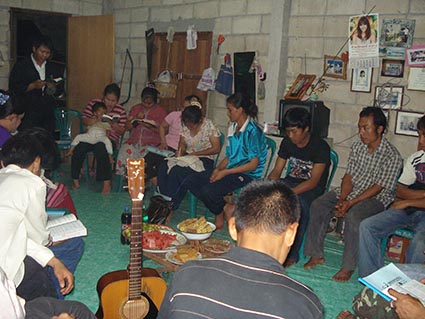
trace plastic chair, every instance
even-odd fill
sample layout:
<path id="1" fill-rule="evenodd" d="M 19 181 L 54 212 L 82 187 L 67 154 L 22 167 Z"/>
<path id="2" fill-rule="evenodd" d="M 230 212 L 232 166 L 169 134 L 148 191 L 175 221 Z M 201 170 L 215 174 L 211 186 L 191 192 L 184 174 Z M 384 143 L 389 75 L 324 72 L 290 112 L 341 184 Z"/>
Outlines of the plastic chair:
<path id="1" fill-rule="evenodd" d="M 268 137 L 266 137 L 266 142 L 268 154 L 267 160 L 263 172 L 263 177 L 267 176 L 273 159 L 276 151 L 276 142 L 272 139 Z M 189 192 L 189 217 L 191 218 L 195 218 L 197 214 L 196 215 L 197 207 L 197 200 L 198 200 L 193 194 Z M 238 194 L 239 194 L 241 190 L 242 189 L 238 189 L 234 192 Z M 206 209 L 205 214 L 206 216 L 208 213 L 208 209 Z M 223 138 L 223 143 L 224 141 L 224 136 Z"/>
<path id="2" fill-rule="evenodd" d="M 400 255 L 400 263 L 405 263 L 406 261 L 406 253 L 411 239 L 412 240 L 414 236 L 414 235 L 413 231 L 408 229 L 403 228 L 399 228 L 399 229 L 394 230 L 390 235 L 382 240 L 381 248 L 382 252 L 382 255 L 385 255 L 385 253 L 387 246 L 389 237 L 396 235 L 402 237 L 402 249 Z"/>
<path id="3" fill-rule="evenodd" d="M 80 133 L 84 133 L 84 127 L 82 121 L 82 117 L 80 112 L 72 109 L 68 110 L 57 108 L 55 110 L 55 123 L 56 129 L 59 133 L 59 139 L 55 141 L 60 151 L 67 150 L 70 148 L 73 136 Z M 76 123 L 75 125 L 75 120 L 79 120 L 78 127 Z M 77 128 L 78 132 L 72 131 Z"/>

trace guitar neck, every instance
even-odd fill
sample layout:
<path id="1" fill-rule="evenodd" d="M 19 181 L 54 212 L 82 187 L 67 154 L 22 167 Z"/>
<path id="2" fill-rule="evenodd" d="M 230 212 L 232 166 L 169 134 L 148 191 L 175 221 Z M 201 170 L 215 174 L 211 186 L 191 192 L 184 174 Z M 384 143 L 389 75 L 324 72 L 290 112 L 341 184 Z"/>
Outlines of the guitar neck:
<path id="1" fill-rule="evenodd" d="M 144 158 L 136 160 L 127 159 L 127 167 L 129 191 L 132 202 L 132 220 L 130 246 L 130 261 L 128 269 L 129 273 L 129 289 L 128 296 L 129 300 L 141 299 L 142 258 L 143 258 L 142 242 L 143 238 L 142 225 L 143 221 L 142 216 L 142 210 L 143 194 L 145 189 L 144 180 Z"/>
<path id="2" fill-rule="evenodd" d="M 132 199 L 132 219 L 130 247 L 130 261 L 128 269 L 129 273 L 129 300 L 134 300 L 140 298 L 141 290 L 141 278 L 143 253 L 142 244 L 143 237 L 142 226 L 142 200 L 136 199 Z"/>

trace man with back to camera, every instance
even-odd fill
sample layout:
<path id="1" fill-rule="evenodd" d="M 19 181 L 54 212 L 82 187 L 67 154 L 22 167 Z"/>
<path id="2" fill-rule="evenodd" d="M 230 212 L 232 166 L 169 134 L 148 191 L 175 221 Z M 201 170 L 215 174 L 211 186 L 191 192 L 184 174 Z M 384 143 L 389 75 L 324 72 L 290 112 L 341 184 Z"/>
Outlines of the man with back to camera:
<path id="1" fill-rule="evenodd" d="M 360 225 L 359 258 L 359 277 L 367 276 L 384 266 L 384 262 L 381 250 L 381 241 L 386 238 L 394 231 L 399 228 L 408 228 L 414 231 L 414 236 L 408 248 L 406 262 L 409 263 L 425 263 L 425 152 L 425 115 L 417 122 L 418 138 L 417 152 L 413 153 L 406 161 L 402 174 L 399 179 L 396 191 L 397 198 L 392 204 L 389 209 L 369 218 L 365 219 Z"/>
<path id="2" fill-rule="evenodd" d="M 220 257 L 187 262 L 176 272 L 164 298 L 158 318 L 231 318 L 235 319 L 266 318 L 323 318 L 322 306 L 318 298 L 312 290 L 287 276 L 282 264 L 285 260 L 296 235 L 300 213 L 297 197 L 281 180 L 271 181 L 257 181 L 250 182 L 243 190 L 238 199 L 235 213 L 228 222 L 229 234 L 239 245 Z"/>
<path id="3" fill-rule="evenodd" d="M 300 202 L 301 214 L 296 238 L 285 263 L 286 268 L 298 262 L 299 258 L 299 252 L 308 223 L 311 203 L 315 199 L 325 191 L 327 181 L 330 162 L 330 149 L 327 143 L 323 139 L 311 135 L 311 115 L 305 108 L 294 108 L 287 111 L 283 120 L 283 124 L 288 138 L 284 138 L 281 142 L 275 166 L 267 178 L 275 180 L 280 178 L 287 162 L 290 167 L 290 171 L 283 180 L 287 186 L 291 188 L 298 197 Z"/>
<path id="4" fill-rule="evenodd" d="M 305 246 L 305 255 L 312 257 L 303 267 L 307 270 L 325 262 L 324 255 L 324 241 L 330 218 L 335 214 L 339 217 L 345 217 L 344 246 L 341 268 L 333 277 L 333 281 L 344 282 L 349 280 L 357 265 L 359 244 L 359 226 L 361 221 L 382 211 L 394 200 L 394 191 L 396 182 L 402 166 L 402 158 L 397 150 L 383 135 L 386 129 L 387 121 L 381 109 L 377 107 L 366 107 L 360 112 L 358 126 L 360 140 L 352 144 L 346 172 L 342 179 L 341 186 L 334 191 L 326 193 L 315 200 L 310 207 L 310 217 Z"/>
<path id="5" fill-rule="evenodd" d="M 55 94 L 57 84 L 52 80 L 62 77 L 62 73 L 56 65 L 48 61 L 51 56 L 53 46 L 51 41 L 47 36 L 40 35 L 34 39 L 32 46 L 32 54 L 16 63 L 11 72 L 9 78 L 9 91 L 20 99 L 25 108 L 25 116 L 20 127 L 20 130 L 28 128 L 39 127 L 43 127 L 53 135 L 55 128 L 55 121 L 54 112 L 56 104 L 53 94 Z M 62 82 L 57 89 L 62 88 Z"/>

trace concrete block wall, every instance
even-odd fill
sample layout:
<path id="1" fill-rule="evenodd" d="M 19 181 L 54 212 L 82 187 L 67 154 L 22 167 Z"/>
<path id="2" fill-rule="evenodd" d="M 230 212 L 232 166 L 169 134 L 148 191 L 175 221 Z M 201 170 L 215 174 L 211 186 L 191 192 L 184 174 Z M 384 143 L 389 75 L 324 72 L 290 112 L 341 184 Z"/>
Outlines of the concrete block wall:
<path id="1" fill-rule="evenodd" d="M 267 60 L 268 56 L 270 15 L 272 9 L 272 0 L 216 0 L 212 1 L 202 0 L 168 0 L 146 1 L 122 1 L 113 1 L 113 13 L 115 17 L 116 29 L 116 44 L 115 76 L 118 81 L 121 77 L 125 56 L 125 47 L 129 48 L 135 62 L 135 76 L 133 82 L 132 96 L 127 107 L 139 102 L 141 92 L 147 80 L 146 57 L 146 47 L 144 33 L 148 28 L 153 27 L 156 32 L 167 32 L 168 27 L 173 27 L 176 32 L 186 32 L 188 25 L 194 25 L 198 31 L 213 31 L 213 47 L 211 59 L 211 66 L 218 72 L 226 52 L 232 53 L 243 51 L 256 51 L 263 69 L 267 71 Z M 209 95 L 208 108 L 208 116 L 219 124 L 220 129 L 225 130 L 228 119 L 225 106 L 225 96 L 212 91 Z M 223 34 L 226 39 L 220 48 L 219 56 L 215 51 L 218 34 Z M 123 92 L 127 92 L 128 84 L 128 79 L 124 79 Z M 260 101 L 259 106 L 261 111 L 264 107 L 264 102 Z"/>
<path id="2" fill-rule="evenodd" d="M 10 38 L 9 13 L 10 7 L 17 8 L 43 11 L 52 12 L 65 13 L 73 15 L 101 15 L 104 11 L 104 0 L 40 0 L 36 1 L 32 0 L 0 0 L 0 51 L 3 57 L 5 63 L 0 66 L 0 89 L 8 89 L 8 79 L 10 71 L 13 65 L 10 65 Z"/>
<path id="3" fill-rule="evenodd" d="M 416 24 L 413 45 L 425 43 L 425 0 L 407 0 L 403 1 L 389 0 L 368 1 L 364 0 L 292 0 L 288 39 L 288 68 L 286 74 L 287 84 L 291 84 L 299 73 L 315 74 L 318 78 L 323 73 L 323 55 L 335 55 L 342 46 L 342 52 L 348 51 L 348 45 L 343 45 L 348 36 L 348 25 L 349 17 L 366 13 L 375 5 L 372 12 L 379 14 L 380 24 L 386 18 L 416 19 Z M 425 112 L 423 101 L 425 97 L 425 92 L 407 90 L 407 82 L 408 68 L 405 68 L 404 77 L 398 78 L 384 77 L 380 75 L 381 69 L 375 68 L 373 76 L 372 89 L 370 93 L 350 92 L 351 76 L 351 69 L 347 69 L 347 80 L 325 78 L 331 87 L 319 96 L 331 110 L 331 123 L 329 133 L 334 142 L 334 148 L 340 156 L 339 168 L 333 181 L 333 185 L 339 185 L 346 168 L 350 145 L 356 139 L 358 114 L 364 106 L 373 105 L 376 86 L 388 83 L 405 86 L 403 110 Z M 387 137 L 398 149 L 404 158 L 416 151 L 417 141 L 415 137 L 403 136 L 394 134 L 396 112 L 391 110 Z"/>

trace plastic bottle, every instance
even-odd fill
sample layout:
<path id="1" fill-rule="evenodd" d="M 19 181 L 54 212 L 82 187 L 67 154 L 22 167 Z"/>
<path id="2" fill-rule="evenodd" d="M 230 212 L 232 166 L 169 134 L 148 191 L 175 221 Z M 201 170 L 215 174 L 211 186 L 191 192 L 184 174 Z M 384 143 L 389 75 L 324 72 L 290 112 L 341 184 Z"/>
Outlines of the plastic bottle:
<path id="1" fill-rule="evenodd" d="M 126 233 L 131 234 L 131 214 L 129 206 L 125 206 L 124 210 L 121 216 L 121 244 L 125 245 L 129 245 L 130 243 L 130 236 L 125 236 L 124 234 Z M 128 231 L 129 229 L 130 231 L 130 232 Z"/>

